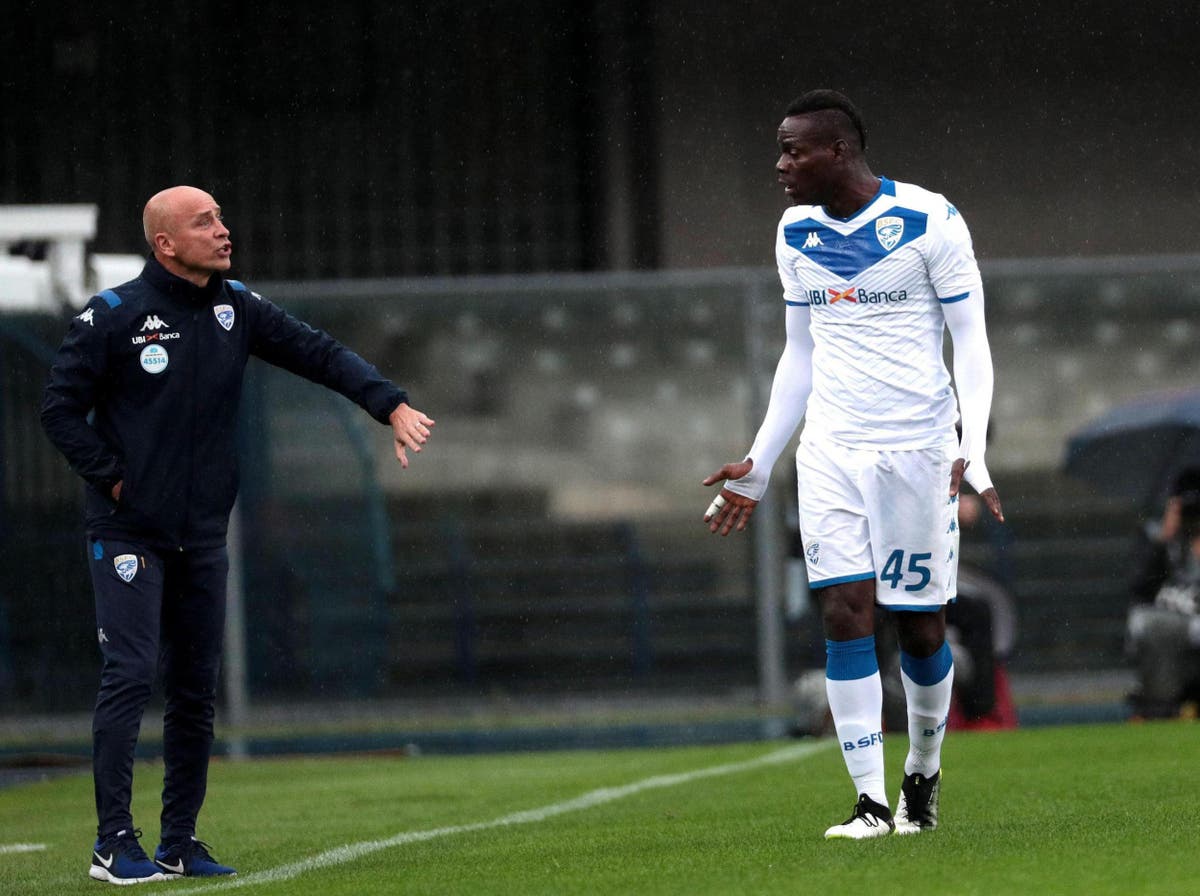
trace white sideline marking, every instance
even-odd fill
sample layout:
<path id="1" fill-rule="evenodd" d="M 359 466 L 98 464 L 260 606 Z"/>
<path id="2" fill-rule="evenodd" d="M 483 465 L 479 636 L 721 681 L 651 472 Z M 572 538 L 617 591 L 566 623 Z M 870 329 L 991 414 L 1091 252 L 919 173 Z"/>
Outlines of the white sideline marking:
<path id="1" fill-rule="evenodd" d="M 12 844 L 0 844 L 0 854 L 19 853 L 33 852 L 45 850 L 48 847 L 43 843 L 16 843 Z"/>
<path id="2" fill-rule="evenodd" d="M 831 739 L 818 742 L 791 746 L 748 760 L 673 774 L 655 776 L 621 786 L 597 789 L 570 800 L 509 814 L 487 821 L 398 833 L 390 838 L 343 845 L 296 862 L 228 879 L 220 883 L 189 889 L 170 888 L 171 896 L 182 896 L 291 880 L 308 872 L 350 862 L 375 852 L 403 845 L 454 835 L 509 826 L 540 822 L 559 815 L 591 808 L 651 790 L 675 786 L 707 778 L 729 775 L 804 758 L 833 745 Z"/>

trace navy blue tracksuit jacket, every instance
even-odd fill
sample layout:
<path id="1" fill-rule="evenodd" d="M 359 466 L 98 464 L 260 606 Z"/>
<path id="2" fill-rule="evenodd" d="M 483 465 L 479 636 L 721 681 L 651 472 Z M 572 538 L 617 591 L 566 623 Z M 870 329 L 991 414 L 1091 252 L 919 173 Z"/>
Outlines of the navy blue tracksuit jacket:
<path id="1" fill-rule="evenodd" d="M 325 333 L 304 324 L 237 282 L 214 275 L 204 288 L 172 275 L 151 257 L 138 278 L 92 298 L 81 314 L 76 316 L 54 362 L 41 411 L 42 424 L 52 441 L 87 484 L 86 521 L 89 536 L 127 539 L 162 548 L 199 548 L 223 545 L 238 483 L 235 439 L 244 368 L 250 354 L 337 391 L 386 425 L 389 413 L 408 397 L 370 364 Z M 120 503 L 111 500 L 111 486 L 123 479 Z"/>

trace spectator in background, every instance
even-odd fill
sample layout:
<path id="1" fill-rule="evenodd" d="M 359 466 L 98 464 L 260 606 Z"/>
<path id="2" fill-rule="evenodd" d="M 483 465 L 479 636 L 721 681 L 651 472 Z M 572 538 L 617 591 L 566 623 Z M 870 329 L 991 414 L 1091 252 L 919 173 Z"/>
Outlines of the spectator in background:
<path id="1" fill-rule="evenodd" d="M 1135 664 L 1138 677 L 1137 689 L 1129 696 L 1134 717 L 1146 719 L 1178 717 L 1188 706 L 1194 716 L 1196 702 L 1200 700 L 1200 466 L 1182 470 L 1172 487 L 1161 518 L 1145 525 L 1138 547 L 1131 590 L 1137 602 L 1128 613 L 1127 649 Z"/>

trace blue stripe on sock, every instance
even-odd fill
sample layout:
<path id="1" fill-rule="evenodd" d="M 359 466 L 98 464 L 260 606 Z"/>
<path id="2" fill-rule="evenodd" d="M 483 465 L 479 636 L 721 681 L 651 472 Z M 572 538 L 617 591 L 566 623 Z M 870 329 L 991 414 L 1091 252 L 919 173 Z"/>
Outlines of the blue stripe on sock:
<path id="1" fill-rule="evenodd" d="M 827 658 L 826 675 L 829 680 L 856 680 L 869 677 L 879 671 L 875 648 L 875 637 L 871 636 L 847 641 L 838 641 L 826 640 L 826 648 Z"/>
<path id="2" fill-rule="evenodd" d="M 928 658 L 916 658 L 902 651 L 900 655 L 902 671 L 913 681 L 920 686 L 932 686 L 942 681 L 952 668 L 952 655 L 948 642 L 943 642 L 941 648 Z"/>

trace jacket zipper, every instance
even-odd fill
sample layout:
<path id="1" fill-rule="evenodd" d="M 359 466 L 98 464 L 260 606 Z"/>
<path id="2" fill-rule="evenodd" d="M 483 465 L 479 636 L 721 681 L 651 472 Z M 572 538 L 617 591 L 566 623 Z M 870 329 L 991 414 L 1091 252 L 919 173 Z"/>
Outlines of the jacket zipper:
<path id="1" fill-rule="evenodd" d="M 190 526 L 191 504 L 191 493 L 194 476 L 197 423 L 197 410 L 199 403 L 197 387 L 199 374 L 198 370 L 199 312 L 192 312 L 191 317 L 191 336 L 189 350 L 189 366 L 191 370 L 191 394 L 190 425 L 188 436 L 186 493 L 184 503 L 184 524 L 179 536 L 180 543 L 178 547 L 179 553 L 185 550 L 184 540 Z"/>

